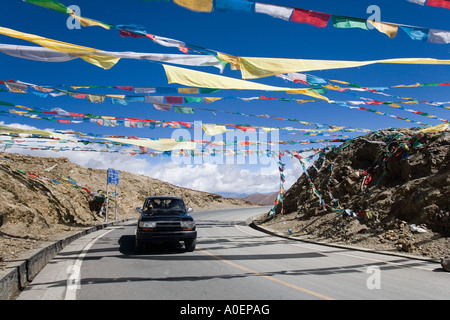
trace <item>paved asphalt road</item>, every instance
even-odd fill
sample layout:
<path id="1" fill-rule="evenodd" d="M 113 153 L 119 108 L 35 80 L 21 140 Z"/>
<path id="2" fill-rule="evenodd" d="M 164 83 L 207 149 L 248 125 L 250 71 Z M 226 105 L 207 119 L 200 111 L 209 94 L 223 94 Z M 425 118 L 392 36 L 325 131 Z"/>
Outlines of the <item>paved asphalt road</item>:
<path id="1" fill-rule="evenodd" d="M 64 249 L 43 269 L 26 290 L 21 293 L 17 300 L 41 299 L 50 300 L 76 299 L 81 300 L 101 299 L 166 300 L 286 300 L 344 299 L 348 300 L 405 299 L 450 299 L 450 273 L 443 271 L 440 264 L 405 258 L 320 245 L 290 240 L 268 235 L 248 227 L 245 223 L 246 218 L 267 212 L 267 208 L 241 209 L 193 212 L 197 222 L 198 238 L 197 249 L 193 252 L 185 252 L 182 243 L 179 247 L 169 246 L 152 246 L 140 254 L 134 252 L 134 235 L 135 223 L 114 226 L 85 236 L 75 241 Z"/>

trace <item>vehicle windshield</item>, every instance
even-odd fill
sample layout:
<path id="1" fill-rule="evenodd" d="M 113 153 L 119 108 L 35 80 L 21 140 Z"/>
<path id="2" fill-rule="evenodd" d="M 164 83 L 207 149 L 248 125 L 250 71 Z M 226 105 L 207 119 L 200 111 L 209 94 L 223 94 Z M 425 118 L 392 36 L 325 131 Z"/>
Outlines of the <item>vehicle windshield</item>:
<path id="1" fill-rule="evenodd" d="M 143 210 L 144 214 L 164 214 L 181 213 L 179 212 L 185 213 L 186 209 L 183 201 L 179 199 L 161 198 L 154 198 L 146 201 Z"/>

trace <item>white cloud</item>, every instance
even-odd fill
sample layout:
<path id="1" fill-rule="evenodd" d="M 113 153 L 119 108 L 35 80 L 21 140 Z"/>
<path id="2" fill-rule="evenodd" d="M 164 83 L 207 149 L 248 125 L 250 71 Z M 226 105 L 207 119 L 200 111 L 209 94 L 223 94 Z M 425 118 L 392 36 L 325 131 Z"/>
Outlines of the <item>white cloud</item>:
<path id="1" fill-rule="evenodd" d="M 157 179 L 169 182 L 175 185 L 206 192 L 217 193 L 231 192 L 232 193 L 244 193 L 248 194 L 255 193 L 271 193 L 279 190 L 280 182 L 280 178 L 278 168 L 276 167 L 270 171 L 266 169 L 262 170 L 255 168 L 257 170 L 250 170 L 241 165 L 234 165 L 228 164 L 220 165 L 207 163 L 196 165 L 184 165 L 173 162 L 162 163 L 153 168 L 150 176 Z M 289 188 L 298 178 L 301 172 L 300 165 L 296 164 L 297 161 L 287 164 L 293 168 L 284 171 L 286 179 L 285 185 L 285 189 Z"/>

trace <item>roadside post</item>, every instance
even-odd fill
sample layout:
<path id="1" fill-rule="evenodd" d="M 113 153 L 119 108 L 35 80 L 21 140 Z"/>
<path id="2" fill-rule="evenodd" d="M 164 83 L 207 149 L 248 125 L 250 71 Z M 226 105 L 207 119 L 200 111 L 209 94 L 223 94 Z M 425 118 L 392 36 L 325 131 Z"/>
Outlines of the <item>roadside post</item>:
<path id="1" fill-rule="evenodd" d="M 105 222 L 109 221 L 108 220 L 109 197 L 109 186 L 110 184 L 115 185 L 115 220 L 119 219 L 118 218 L 118 199 L 117 195 L 118 195 L 117 191 L 117 187 L 119 184 L 119 171 L 114 169 L 109 168 L 107 174 L 107 186 L 106 190 L 107 196 L 106 202 L 107 201 L 106 205 L 105 218 Z"/>

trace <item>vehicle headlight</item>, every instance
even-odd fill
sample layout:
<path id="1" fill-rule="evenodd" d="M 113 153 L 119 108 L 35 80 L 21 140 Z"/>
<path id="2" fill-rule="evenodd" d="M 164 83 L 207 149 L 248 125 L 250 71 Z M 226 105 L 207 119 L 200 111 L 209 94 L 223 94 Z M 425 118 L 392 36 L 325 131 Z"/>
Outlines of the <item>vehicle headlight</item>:
<path id="1" fill-rule="evenodd" d="M 155 228 L 156 226 L 156 221 L 140 221 L 139 223 L 139 227 L 144 228 Z"/>
<path id="2" fill-rule="evenodd" d="M 195 222 L 193 221 L 182 221 L 181 224 L 181 228 L 184 230 L 193 230 L 191 229 L 195 228 Z"/>

